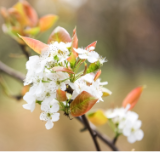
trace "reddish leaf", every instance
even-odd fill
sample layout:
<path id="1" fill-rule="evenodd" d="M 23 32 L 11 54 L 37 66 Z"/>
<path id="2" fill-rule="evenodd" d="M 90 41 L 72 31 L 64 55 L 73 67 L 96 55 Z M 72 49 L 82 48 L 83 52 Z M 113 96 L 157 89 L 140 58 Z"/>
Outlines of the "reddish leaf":
<path id="1" fill-rule="evenodd" d="M 10 11 L 14 10 L 19 13 L 20 17 L 20 21 L 19 21 L 22 25 L 26 26 L 24 25 L 28 25 L 29 21 L 29 20 L 25 12 L 22 2 L 19 2 L 17 3 L 11 8 L 8 10 Z"/>
<path id="2" fill-rule="evenodd" d="M 0 12 L 4 19 L 6 19 L 8 17 L 8 13 L 6 9 L 7 8 L 1 7 L 0 10 Z"/>
<path id="3" fill-rule="evenodd" d="M 144 88 L 145 87 L 142 86 L 138 87 L 134 89 L 127 95 L 122 104 L 124 108 L 125 107 L 128 105 L 126 104 L 130 104 L 131 105 L 129 109 L 132 109 L 138 101 L 138 99 L 139 99 L 142 92 Z"/>
<path id="4" fill-rule="evenodd" d="M 96 81 L 98 79 L 101 74 L 101 70 L 99 70 L 98 72 L 97 70 L 96 76 L 95 74 L 94 81 Z"/>
<path id="5" fill-rule="evenodd" d="M 51 34 L 48 40 L 48 43 L 51 43 L 52 41 L 65 42 L 63 43 L 71 42 L 71 38 L 68 32 L 63 28 L 59 26 L 55 28 Z"/>
<path id="6" fill-rule="evenodd" d="M 24 9 L 25 12 L 30 22 L 30 26 L 35 27 L 37 25 L 38 21 L 38 17 L 36 12 L 30 5 L 27 1 L 22 1 L 22 2 Z"/>
<path id="7" fill-rule="evenodd" d="M 76 97 L 71 103 L 70 105 L 71 115 L 75 117 L 76 117 L 80 116 L 84 114 L 92 108 L 95 103 L 96 103 L 98 99 L 97 99 L 87 92 L 85 91 L 84 91 Z"/>
<path id="8" fill-rule="evenodd" d="M 71 50 L 73 54 L 77 57 L 78 57 L 78 55 L 74 49 L 74 48 L 78 48 L 78 40 L 76 32 L 76 27 L 73 31 L 72 44 Z"/>
<path id="9" fill-rule="evenodd" d="M 19 37 L 23 39 L 26 44 L 37 53 L 39 54 L 43 53 L 41 52 L 46 49 L 47 47 L 48 49 L 48 45 L 37 40 L 27 37 L 21 36 L 19 34 Z"/>
<path id="10" fill-rule="evenodd" d="M 96 41 L 92 43 L 85 48 L 87 50 L 91 47 L 95 47 L 91 50 L 89 51 L 93 51 L 95 49 L 97 41 Z"/>
<path id="11" fill-rule="evenodd" d="M 52 27 L 55 22 L 57 21 L 58 17 L 58 16 L 50 14 L 51 15 L 47 15 L 39 19 L 39 23 L 40 29 L 41 31 L 45 31 Z"/>
<path id="12" fill-rule="evenodd" d="M 56 97 L 58 101 L 66 101 L 67 99 L 66 92 L 61 90 L 60 87 L 56 92 Z"/>
<path id="13" fill-rule="evenodd" d="M 56 67 L 53 67 L 52 70 L 55 71 L 60 71 L 69 73 L 74 74 L 74 73 L 71 69 L 63 67 L 58 67 L 60 66 Z"/>

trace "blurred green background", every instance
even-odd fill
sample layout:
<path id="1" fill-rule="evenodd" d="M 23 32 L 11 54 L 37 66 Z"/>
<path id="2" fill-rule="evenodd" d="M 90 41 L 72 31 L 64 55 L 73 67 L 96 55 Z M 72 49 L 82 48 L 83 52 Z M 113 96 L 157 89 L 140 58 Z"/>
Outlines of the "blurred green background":
<path id="1" fill-rule="evenodd" d="M 144 132 L 144 137 L 142 141 L 129 144 L 126 137 L 122 136 L 118 139 L 117 146 L 120 150 L 129 151 L 133 149 L 137 151 L 160 151 L 160 76 L 159 72 L 160 68 L 160 1 L 156 0 L 78 0 L 29 0 L 28 2 L 37 10 L 39 17 L 50 13 L 59 15 L 59 20 L 53 28 L 36 38 L 46 42 L 52 30 L 57 26 L 61 26 L 67 29 L 70 35 L 76 25 L 79 41 L 79 47 L 84 47 L 96 40 L 98 41 L 96 51 L 107 58 L 108 62 L 103 65 L 101 77 L 102 81 L 109 81 L 108 88 L 114 93 L 109 97 L 104 98 L 104 102 L 96 104 L 93 109 L 99 108 L 108 109 L 111 107 L 120 107 L 122 102 L 125 97 L 131 90 L 140 85 L 146 85 L 147 87 L 143 92 L 141 97 L 137 104 L 132 110 L 139 114 L 139 119 L 142 120 L 142 129 Z M 95 150 L 91 137 L 87 131 L 82 133 L 79 130 L 83 127 L 76 119 L 70 120 L 61 114 L 60 119 L 51 130 L 46 130 L 43 122 L 39 120 L 40 110 L 38 105 L 33 113 L 27 110 L 23 109 L 22 105 L 26 102 L 22 100 L 18 101 L 9 98 L 4 95 L 0 87 L 0 150 L 3 151 L 90 151 Z M 25 66 L 26 60 L 21 51 L 17 43 L 7 35 L 0 30 L 0 60 L 9 66 L 25 74 L 26 74 Z M 21 90 L 22 84 L 4 74 L 3 75 L 11 91 L 15 94 L 19 94 Z M 115 136 L 107 124 L 96 128 L 101 132 L 108 135 L 111 139 Z M 17 2 L 16 0 L 0 0 L 0 5 L 9 8 Z M 110 150 L 106 145 L 99 141 L 102 150 Z M 0 27 L 3 23 L 3 19 L 0 16 Z M 18 56 L 13 58 L 13 54 Z"/>

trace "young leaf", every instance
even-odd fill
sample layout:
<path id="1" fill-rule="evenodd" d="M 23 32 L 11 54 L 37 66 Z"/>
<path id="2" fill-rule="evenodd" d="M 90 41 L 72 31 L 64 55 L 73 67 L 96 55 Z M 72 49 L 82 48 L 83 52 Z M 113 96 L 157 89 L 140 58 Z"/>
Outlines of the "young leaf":
<path id="1" fill-rule="evenodd" d="M 90 51 L 93 51 L 95 49 L 97 41 L 96 41 L 92 43 L 85 48 L 86 50 L 90 49 Z"/>
<path id="2" fill-rule="evenodd" d="M 91 123 L 92 123 L 97 126 L 103 125 L 103 124 L 107 123 L 107 119 L 108 120 L 106 116 L 104 114 L 102 110 L 98 110 L 95 112 L 93 112 L 87 115 L 87 117 Z"/>
<path id="3" fill-rule="evenodd" d="M 41 31 L 45 31 L 52 27 L 55 22 L 57 21 L 58 17 L 58 16 L 50 14 L 51 15 L 47 15 L 39 19 L 39 26 Z"/>
<path id="4" fill-rule="evenodd" d="M 59 26 L 55 28 L 51 34 L 48 40 L 48 43 L 51 43 L 52 41 L 65 42 L 63 43 L 71 42 L 71 38 L 68 32 L 63 28 Z"/>
<path id="5" fill-rule="evenodd" d="M 48 48 L 48 45 L 37 40 L 27 37 L 21 36 L 19 34 L 20 39 L 21 37 L 25 43 L 32 49 L 36 52 L 36 53 L 41 54 L 44 49 Z"/>
<path id="6" fill-rule="evenodd" d="M 76 56 L 74 57 L 78 57 L 78 55 L 74 49 L 74 48 L 78 48 L 78 40 L 76 32 L 76 27 L 73 31 L 72 44 L 71 49 L 72 53 Z"/>
<path id="7" fill-rule="evenodd" d="M 122 104 L 122 106 L 125 108 L 129 103 L 131 105 L 129 109 L 129 110 L 133 108 L 138 101 L 138 99 L 139 99 L 142 92 L 144 88 L 144 86 L 139 86 L 141 87 L 138 87 L 134 89 L 127 95 Z"/>
<path id="8" fill-rule="evenodd" d="M 25 87 L 24 85 L 21 91 L 21 95 L 23 96 L 29 91 L 30 85 L 26 85 Z"/>
<path id="9" fill-rule="evenodd" d="M 36 11 L 32 8 L 28 2 L 24 0 L 23 2 L 22 0 L 22 2 L 24 9 L 25 12 L 27 16 L 30 23 L 30 26 L 35 27 L 37 25 L 38 21 L 38 17 Z"/>
<path id="10" fill-rule="evenodd" d="M 37 35 L 40 31 L 40 28 L 39 27 L 35 27 L 33 28 L 28 28 L 24 30 L 25 34 L 33 35 Z"/>
<path id="11" fill-rule="evenodd" d="M 58 67 L 53 67 L 52 70 L 55 71 L 60 71 L 69 73 L 74 74 L 74 73 L 71 69 L 63 67 L 60 67 L 56 66 Z"/>
<path id="12" fill-rule="evenodd" d="M 80 116 L 84 114 L 92 108 L 95 103 L 96 103 L 98 99 L 97 99 L 87 92 L 85 91 L 84 91 L 76 97 L 71 103 L 70 105 L 71 115 L 75 117 L 76 117 Z"/>
<path id="13" fill-rule="evenodd" d="M 94 72 L 99 69 L 101 64 L 100 63 L 98 60 L 97 62 L 93 63 L 90 64 L 87 70 L 87 74 L 88 73 Z"/>
<path id="14" fill-rule="evenodd" d="M 71 68 L 75 68 L 74 67 L 76 60 L 76 58 L 75 54 L 71 53 L 70 58 L 69 56 L 67 60 L 70 62 Z"/>
<path id="15" fill-rule="evenodd" d="M 56 92 L 56 97 L 58 101 L 66 101 L 67 99 L 66 92 L 61 90 L 60 87 Z"/>
<path id="16" fill-rule="evenodd" d="M 99 70 L 98 72 L 97 70 L 96 76 L 95 74 L 94 81 L 96 81 L 98 79 L 101 74 L 101 70 Z"/>
<path id="17" fill-rule="evenodd" d="M 19 21 L 21 24 L 25 26 L 26 25 L 28 25 L 29 21 L 29 20 L 25 12 L 24 7 L 22 3 L 23 2 L 20 2 L 16 3 L 13 7 L 8 10 L 9 12 L 13 14 L 17 12 L 19 15 L 20 20 Z"/>

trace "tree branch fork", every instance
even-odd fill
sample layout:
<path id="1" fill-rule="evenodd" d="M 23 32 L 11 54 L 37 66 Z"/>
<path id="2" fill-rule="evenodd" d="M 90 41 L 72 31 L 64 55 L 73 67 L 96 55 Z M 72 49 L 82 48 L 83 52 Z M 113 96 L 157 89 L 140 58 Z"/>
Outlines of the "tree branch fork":
<path id="1" fill-rule="evenodd" d="M 86 127 L 89 132 L 91 136 L 97 151 L 100 151 L 101 150 L 99 145 L 97 141 L 97 137 L 98 138 L 101 140 L 107 145 L 114 151 L 118 151 L 118 149 L 115 145 L 115 141 L 118 139 L 112 141 L 108 139 L 109 138 L 105 136 L 95 129 L 92 128 L 89 123 L 85 115 L 80 116 L 82 117 L 76 117 L 76 119 L 80 122 Z M 25 75 L 9 67 L 2 62 L 0 60 L 0 71 L 1 71 L 10 76 L 13 78 L 17 79 L 18 80 L 23 83 L 24 78 L 25 80 Z"/>

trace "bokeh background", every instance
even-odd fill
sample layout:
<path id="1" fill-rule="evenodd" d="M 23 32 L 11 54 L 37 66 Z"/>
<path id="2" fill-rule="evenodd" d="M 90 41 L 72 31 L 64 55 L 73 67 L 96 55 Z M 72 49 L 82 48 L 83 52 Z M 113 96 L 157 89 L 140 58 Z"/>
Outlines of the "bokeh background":
<path id="1" fill-rule="evenodd" d="M 56 14 L 59 16 L 59 20 L 53 28 L 39 36 L 37 38 L 45 42 L 53 29 L 57 26 L 61 26 L 67 29 L 70 34 L 76 25 L 79 41 L 79 47 L 86 46 L 96 40 L 98 41 L 96 51 L 107 58 L 108 62 L 102 67 L 102 71 L 101 80 L 110 82 L 107 87 L 114 93 L 109 97 L 104 98 L 104 102 L 98 103 L 94 108 L 99 108 L 108 109 L 112 107 L 120 107 L 125 96 L 134 88 L 140 85 L 146 85 L 147 87 L 143 92 L 139 101 L 133 110 L 139 114 L 139 119 L 142 120 L 142 129 L 144 132 L 144 137 L 142 141 L 129 144 L 126 137 L 120 136 L 117 142 L 117 146 L 120 150 L 127 151 L 134 149 L 137 151 L 156 151 L 160 150 L 160 65 L 160 1 L 156 0 L 68 0 L 29 0 L 28 2 L 35 8 L 38 13 L 39 17 L 49 13 Z M 11 99 L 4 95 L 0 87 L 0 150 L 3 151 L 91 151 L 95 150 L 92 140 L 88 132 L 79 132 L 82 126 L 76 119 L 70 120 L 66 117 L 62 113 L 60 119 L 51 130 L 46 130 L 43 122 L 39 120 L 40 110 L 38 105 L 33 113 L 27 110 L 23 109 L 22 105 L 26 102 L 22 100 L 18 101 Z M 0 30 L 0 60 L 9 66 L 25 74 L 27 73 L 25 67 L 26 59 L 23 55 L 17 43 L 7 35 Z M 2 74 L 10 89 L 15 95 L 21 92 L 22 84 L 4 74 Z M 101 132 L 108 135 L 111 139 L 115 136 L 107 124 L 96 128 Z M 0 0 L 0 5 L 8 8 L 15 4 L 18 0 Z M 99 141 L 102 150 L 110 150 L 106 145 Z M 0 16 L 0 27 L 3 23 L 3 19 Z"/>

